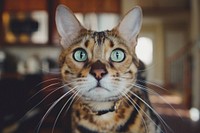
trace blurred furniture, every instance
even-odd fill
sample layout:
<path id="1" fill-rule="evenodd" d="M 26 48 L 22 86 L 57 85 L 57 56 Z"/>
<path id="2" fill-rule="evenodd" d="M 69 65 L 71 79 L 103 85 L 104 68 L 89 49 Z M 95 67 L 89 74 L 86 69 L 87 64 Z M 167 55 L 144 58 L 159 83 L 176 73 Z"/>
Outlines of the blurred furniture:
<path id="1" fill-rule="evenodd" d="M 0 132 L 3 132 L 5 130 L 11 129 L 16 133 L 26 132 L 30 131 L 33 132 L 37 128 L 38 124 L 46 112 L 49 108 L 63 93 L 63 88 L 56 90 L 57 88 L 61 86 L 61 83 L 58 75 L 41 75 L 43 74 L 35 75 L 26 75 L 24 76 L 16 74 L 7 74 L 1 78 L 0 83 L 0 122 L 1 120 L 0 127 Z M 63 101 L 61 101 L 49 114 L 42 124 L 41 131 L 48 129 L 51 129 L 58 114 L 63 105 Z M 69 127 L 66 121 L 70 117 L 66 114 L 58 120 L 55 130 L 69 130 L 65 127 Z M 14 125 L 18 125 L 13 130 L 12 128 Z"/>

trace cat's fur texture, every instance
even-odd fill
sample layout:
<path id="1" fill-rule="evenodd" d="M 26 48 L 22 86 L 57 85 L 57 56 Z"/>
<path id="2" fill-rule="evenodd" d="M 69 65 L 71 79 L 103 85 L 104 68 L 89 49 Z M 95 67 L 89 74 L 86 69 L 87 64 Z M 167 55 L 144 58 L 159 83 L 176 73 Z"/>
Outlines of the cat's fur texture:
<path id="1" fill-rule="evenodd" d="M 60 56 L 61 73 L 64 82 L 68 87 L 67 93 L 71 92 L 74 97 L 70 98 L 74 101 L 72 107 L 72 133 L 116 133 L 120 132 L 127 133 L 161 133 L 162 131 L 156 117 L 158 115 L 151 106 L 145 91 L 136 85 L 136 77 L 137 77 L 139 61 L 136 56 L 135 51 L 135 47 L 137 42 L 137 38 L 142 24 L 142 12 L 140 7 L 136 7 L 129 11 L 117 26 L 111 30 L 98 32 L 86 29 L 81 25 L 69 8 L 62 5 L 57 7 L 56 20 L 57 29 L 61 37 L 61 44 L 64 48 Z"/>

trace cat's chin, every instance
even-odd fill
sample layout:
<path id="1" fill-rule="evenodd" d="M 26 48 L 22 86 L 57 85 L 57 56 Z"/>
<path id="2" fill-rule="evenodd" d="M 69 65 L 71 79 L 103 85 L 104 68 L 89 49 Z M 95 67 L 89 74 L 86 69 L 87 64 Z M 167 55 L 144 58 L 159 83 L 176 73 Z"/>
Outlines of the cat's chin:
<path id="1" fill-rule="evenodd" d="M 107 88 L 102 87 L 98 86 L 99 87 L 94 87 L 90 89 L 89 89 L 86 91 L 82 92 L 82 98 L 84 101 L 88 101 L 101 102 L 106 102 L 115 101 L 119 99 L 120 97 L 121 99 L 121 95 L 117 94 L 119 95 L 115 94 L 117 95 L 113 95 L 113 91 L 112 91 Z"/>
<path id="2" fill-rule="evenodd" d="M 123 97 L 121 96 L 116 96 L 105 98 L 104 99 L 91 97 L 85 96 L 83 95 L 81 99 L 84 101 L 89 102 L 113 102 L 117 101 Z"/>

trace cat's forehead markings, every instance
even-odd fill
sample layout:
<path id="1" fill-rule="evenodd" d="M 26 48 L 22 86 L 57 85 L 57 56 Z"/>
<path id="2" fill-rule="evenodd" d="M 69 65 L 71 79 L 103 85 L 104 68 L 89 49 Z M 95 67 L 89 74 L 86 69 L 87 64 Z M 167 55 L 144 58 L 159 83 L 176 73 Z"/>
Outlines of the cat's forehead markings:
<path id="1" fill-rule="evenodd" d="M 94 38 L 95 43 L 100 46 L 101 45 L 104 43 L 106 35 L 106 32 L 104 31 L 100 31 L 102 32 L 94 32 L 93 31 L 92 38 Z"/>

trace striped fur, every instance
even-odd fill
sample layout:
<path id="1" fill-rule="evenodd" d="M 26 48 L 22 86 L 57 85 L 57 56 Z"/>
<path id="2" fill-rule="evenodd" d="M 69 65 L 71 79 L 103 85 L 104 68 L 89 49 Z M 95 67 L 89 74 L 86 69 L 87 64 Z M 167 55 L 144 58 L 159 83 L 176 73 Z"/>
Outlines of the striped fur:
<path id="1" fill-rule="evenodd" d="M 138 66 L 139 62 L 135 54 L 135 49 L 137 38 L 141 25 L 141 11 L 139 7 L 137 7 L 130 11 L 122 20 L 119 25 L 111 30 L 97 32 L 83 28 L 69 9 L 63 6 L 59 6 L 57 10 L 56 20 L 58 31 L 61 36 L 61 44 L 64 48 L 60 56 L 60 60 L 61 72 L 64 83 L 68 86 L 67 92 L 71 92 L 73 97 L 69 97 L 74 101 L 72 107 L 72 133 L 119 133 L 117 132 L 126 133 L 161 133 L 160 125 L 158 123 L 156 116 L 157 115 L 151 106 L 148 97 L 144 91 L 136 86 Z M 75 52 L 80 49 L 86 52 L 87 58 L 83 61 L 77 61 L 74 56 Z M 124 58 L 118 62 L 113 60 L 111 57 L 112 51 L 119 50 L 124 54 Z M 116 54 L 117 58 L 119 53 Z"/>

